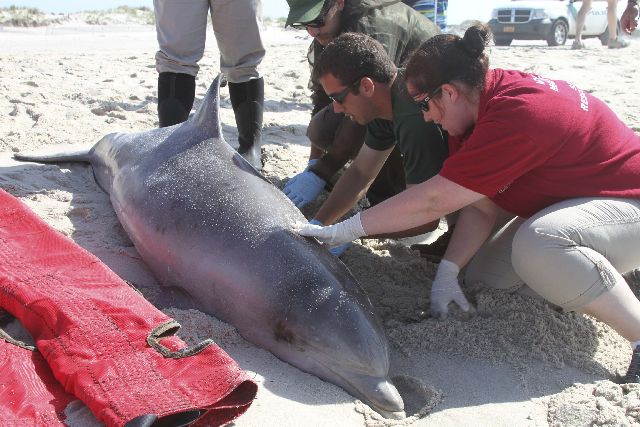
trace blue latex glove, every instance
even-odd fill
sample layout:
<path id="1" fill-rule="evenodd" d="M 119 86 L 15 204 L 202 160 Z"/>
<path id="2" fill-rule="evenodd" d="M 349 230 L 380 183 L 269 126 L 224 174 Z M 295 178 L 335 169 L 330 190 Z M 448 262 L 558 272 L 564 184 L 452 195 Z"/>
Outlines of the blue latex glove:
<path id="1" fill-rule="evenodd" d="M 330 247 L 329 250 L 335 257 L 340 257 L 352 244 L 352 242 L 348 242 L 341 245 L 333 247 Z M 318 220 L 314 218 L 314 219 L 310 220 L 309 223 L 315 225 L 323 226 L 325 225 Z"/>
<path id="2" fill-rule="evenodd" d="M 353 242 L 347 242 L 347 243 L 334 247 L 330 248 L 329 251 L 336 257 L 340 257 L 347 249 L 351 247 L 352 243 Z"/>
<path id="3" fill-rule="evenodd" d="M 300 209 L 310 202 L 316 199 L 326 185 L 326 181 L 308 169 L 317 162 L 317 158 L 309 161 L 307 168 L 302 172 L 296 175 L 289 180 L 283 189 L 284 194 Z"/>

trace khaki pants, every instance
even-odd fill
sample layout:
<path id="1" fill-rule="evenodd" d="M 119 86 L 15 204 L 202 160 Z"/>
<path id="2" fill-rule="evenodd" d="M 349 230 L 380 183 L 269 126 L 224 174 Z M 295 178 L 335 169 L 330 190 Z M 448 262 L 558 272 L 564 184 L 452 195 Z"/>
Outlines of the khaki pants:
<path id="1" fill-rule="evenodd" d="M 502 218 L 493 234 L 473 258 L 466 269 L 465 280 L 467 284 L 480 282 L 491 287 L 515 291 L 526 285 L 537 294 L 566 310 L 575 310 L 591 302 L 603 293 L 624 280 L 621 274 L 640 266 L 640 199 L 577 198 L 557 203 L 545 209 L 528 219 L 510 216 Z"/>
<path id="2" fill-rule="evenodd" d="M 207 24 L 207 16 L 210 11 L 215 36 L 220 53 L 220 67 L 229 82 L 240 83 L 261 77 L 257 69 L 265 54 L 260 32 L 262 9 L 261 0 L 154 0 L 157 36 L 159 48 L 156 54 L 156 68 L 158 72 L 170 72 L 188 74 L 196 77 L 199 69 L 198 62 L 204 55 Z"/>

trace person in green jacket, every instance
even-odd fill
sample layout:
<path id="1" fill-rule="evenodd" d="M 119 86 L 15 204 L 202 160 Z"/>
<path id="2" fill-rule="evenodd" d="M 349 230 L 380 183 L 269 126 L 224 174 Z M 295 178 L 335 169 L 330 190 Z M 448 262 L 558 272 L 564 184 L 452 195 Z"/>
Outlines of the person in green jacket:
<path id="1" fill-rule="evenodd" d="M 395 65 L 400 66 L 422 42 L 440 33 L 438 27 L 420 13 L 398 0 L 287 0 L 290 7 L 286 25 L 306 30 L 314 39 L 309 47 L 308 60 L 313 74 L 314 64 L 326 45 L 342 33 L 350 32 L 366 34 L 380 42 Z M 318 81 L 312 77 L 309 84 L 313 106 L 312 115 L 307 131 L 311 144 L 309 162 L 305 170 L 291 178 L 284 187 L 283 192 L 300 208 L 313 201 L 332 180 L 334 176 L 346 163 L 357 155 L 365 138 L 366 126 L 357 123 L 342 112 L 335 112 L 331 101 Z M 369 204 L 374 205 L 406 189 L 405 173 L 401 152 L 396 146 L 366 193 Z"/>

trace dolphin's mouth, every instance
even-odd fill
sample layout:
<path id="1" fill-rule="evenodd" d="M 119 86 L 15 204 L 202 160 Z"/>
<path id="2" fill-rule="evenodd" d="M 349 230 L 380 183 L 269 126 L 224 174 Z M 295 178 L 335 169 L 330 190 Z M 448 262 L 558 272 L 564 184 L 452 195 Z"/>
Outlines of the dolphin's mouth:
<path id="1" fill-rule="evenodd" d="M 327 356 L 326 348 L 318 345 L 312 340 L 301 340 L 299 335 L 289 331 L 286 335 L 281 330 L 277 335 L 280 340 L 288 343 L 288 345 L 280 348 L 285 351 L 276 352 L 273 348 L 271 351 L 283 360 L 288 361 L 297 360 L 296 366 L 305 371 L 313 374 L 324 380 L 338 385 L 354 396 L 361 400 L 386 418 L 400 419 L 405 418 L 403 399 L 396 388 L 386 376 L 367 374 L 363 367 L 375 365 L 373 362 L 369 364 L 348 362 L 341 364 L 322 356 Z M 294 357 L 290 353 L 295 353 Z"/>
<path id="2" fill-rule="evenodd" d="M 386 376 L 387 362 L 372 360 L 368 362 L 362 362 L 355 354 L 352 360 L 343 360 L 344 364 L 337 362 L 334 357 L 324 357 L 329 355 L 326 348 L 317 344 L 314 340 L 302 339 L 302 335 L 290 330 L 284 323 L 279 323 L 272 335 L 278 341 L 283 341 L 288 344 L 287 348 L 298 354 L 292 359 L 297 359 L 300 363 L 298 367 L 323 379 L 338 385 L 354 396 L 362 400 L 373 409 L 387 418 L 400 419 L 405 418 L 403 399 L 393 384 Z M 368 373 L 374 369 L 378 366 L 377 370 L 385 375 L 372 375 Z M 291 360 L 291 357 L 282 357 L 283 360 Z"/>
<path id="3" fill-rule="evenodd" d="M 321 366 L 327 371 L 334 375 L 333 382 L 337 383 L 350 393 L 361 400 L 386 418 L 401 419 L 405 418 L 404 405 L 403 399 L 393 383 L 386 377 L 380 377 L 352 372 L 345 373 L 344 369 L 336 369 L 316 359 L 313 359 L 315 363 Z"/>

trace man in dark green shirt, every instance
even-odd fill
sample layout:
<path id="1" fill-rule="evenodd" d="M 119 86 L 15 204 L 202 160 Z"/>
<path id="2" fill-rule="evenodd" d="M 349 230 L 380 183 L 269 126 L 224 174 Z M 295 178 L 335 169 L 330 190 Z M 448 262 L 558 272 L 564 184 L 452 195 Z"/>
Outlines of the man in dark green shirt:
<path id="1" fill-rule="evenodd" d="M 317 59 L 327 44 L 342 33 L 351 32 L 367 34 L 381 43 L 394 64 L 401 65 L 411 52 L 427 39 L 439 33 L 439 29 L 420 13 L 398 0 L 287 0 L 291 9 L 286 24 L 305 29 L 314 39 L 309 49 L 308 58 L 312 71 L 310 86 L 313 105 L 312 116 L 307 133 L 311 143 L 311 149 L 308 168 L 288 181 L 283 191 L 300 208 L 315 199 L 347 161 L 355 157 L 363 143 L 366 130 L 365 126 L 349 120 L 343 113 L 334 111 L 331 101 L 313 73 Z M 396 149 L 390 153 L 377 178 L 371 185 L 367 194 L 370 204 L 376 204 L 402 191 L 406 186 L 400 150 Z"/>
<path id="2" fill-rule="evenodd" d="M 345 33 L 328 44 L 316 64 L 313 75 L 320 83 L 332 101 L 336 113 L 344 113 L 350 120 L 367 127 L 364 144 L 352 162 L 336 183 L 331 193 L 311 222 L 326 225 L 334 222 L 350 210 L 369 187 L 382 168 L 389 155 L 397 148 L 402 155 L 407 186 L 418 184 L 436 175 L 448 154 L 447 137 L 438 125 L 425 121 L 421 110 L 405 92 L 404 84 L 398 70 L 379 42 L 363 34 Z M 439 225 L 436 221 L 431 223 L 394 237 L 412 236 L 434 230 Z"/>

